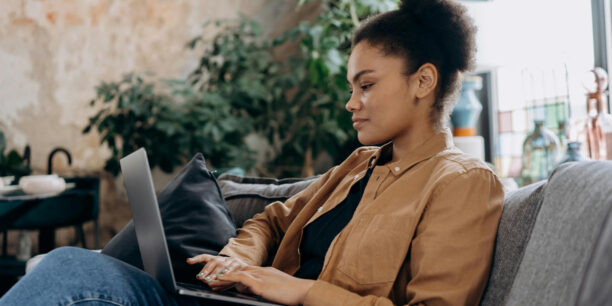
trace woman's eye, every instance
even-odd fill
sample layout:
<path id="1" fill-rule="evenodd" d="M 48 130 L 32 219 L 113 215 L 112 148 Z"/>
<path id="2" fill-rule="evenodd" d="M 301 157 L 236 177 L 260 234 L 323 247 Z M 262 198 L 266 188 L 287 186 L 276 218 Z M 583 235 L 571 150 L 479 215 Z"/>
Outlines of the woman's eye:
<path id="1" fill-rule="evenodd" d="M 362 91 L 366 91 L 374 84 L 364 84 L 366 85 L 362 85 L 361 88 Z"/>
<path id="2" fill-rule="evenodd" d="M 366 91 L 372 87 L 374 85 L 372 84 L 364 84 L 366 85 L 362 85 L 359 87 L 361 90 L 362 91 Z M 350 87 L 349 92 L 352 96 L 354 90 L 351 88 Z"/>

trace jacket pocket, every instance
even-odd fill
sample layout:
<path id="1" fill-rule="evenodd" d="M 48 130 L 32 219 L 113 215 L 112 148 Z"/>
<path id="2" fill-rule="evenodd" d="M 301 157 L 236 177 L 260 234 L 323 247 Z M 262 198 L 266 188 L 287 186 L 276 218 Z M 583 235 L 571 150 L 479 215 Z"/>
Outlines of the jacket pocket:
<path id="1" fill-rule="evenodd" d="M 391 282 L 395 280 L 408 251 L 412 235 L 409 231 L 413 222 L 411 218 L 406 216 L 376 215 L 360 216 L 345 241 L 344 248 L 339 258 L 338 270 L 360 284 L 369 284 Z"/>

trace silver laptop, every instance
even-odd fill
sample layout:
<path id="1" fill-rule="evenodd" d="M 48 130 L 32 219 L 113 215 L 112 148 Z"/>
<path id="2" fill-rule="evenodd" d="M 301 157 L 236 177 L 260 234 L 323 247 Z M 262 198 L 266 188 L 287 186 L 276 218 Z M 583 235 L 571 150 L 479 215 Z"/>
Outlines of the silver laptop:
<path id="1" fill-rule="evenodd" d="M 141 148 L 120 160 L 121 168 L 134 222 L 137 239 L 145 271 L 155 278 L 168 290 L 183 295 L 196 297 L 211 300 L 229 302 L 241 305 L 278 305 L 267 301 L 259 297 L 228 291 L 216 292 L 204 284 L 200 286 L 192 284 L 178 283 L 175 280 L 169 252 L 167 245 L 159 208 L 145 149 Z"/>

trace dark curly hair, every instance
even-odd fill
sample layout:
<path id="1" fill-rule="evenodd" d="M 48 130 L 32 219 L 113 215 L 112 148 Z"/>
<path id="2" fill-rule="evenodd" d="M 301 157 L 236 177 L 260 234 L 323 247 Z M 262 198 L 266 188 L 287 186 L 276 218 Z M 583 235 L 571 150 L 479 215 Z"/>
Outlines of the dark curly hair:
<path id="1" fill-rule="evenodd" d="M 452 109 L 460 86 L 462 73 L 471 70 L 473 65 L 475 49 L 475 36 L 476 28 L 471 19 L 466 13 L 465 7 L 451 0 L 402 0 L 399 9 L 377 15 L 369 19 L 355 32 L 352 43 L 353 48 L 360 42 L 365 41 L 374 46 L 379 48 L 387 55 L 399 56 L 405 58 L 406 68 L 405 74 L 410 75 L 417 71 L 424 63 L 431 63 L 437 68 L 439 77 L 435 101 L 432 108 L 431 119 L 434 126 L 437 130 L 442 129 Z"/>

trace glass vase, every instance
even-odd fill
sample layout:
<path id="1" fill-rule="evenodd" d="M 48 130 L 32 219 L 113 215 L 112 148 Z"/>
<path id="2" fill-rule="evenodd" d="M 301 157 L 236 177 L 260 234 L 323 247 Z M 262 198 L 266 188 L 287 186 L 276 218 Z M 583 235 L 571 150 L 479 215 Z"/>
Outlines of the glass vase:
<path id="1" fill-rule="evenodd" d="M 578 141 L 574 141 L 576 142 L 568 142 L 567 146 L 567 150 L 562 158 L 560 163 L 558 164 L 562 164 L 567 162 L 578 161 L 586 160 L 587 158 L 583 155 L 581 151 L 581 147 L 582 143 Z"/>
<path id="2" fill-rule="evenodd" d="M 453 128 L 453 136 L 476 136 L 476 125 L 481 111 L 483 107 L 475 93 L 478 90 L 482 89 L 482 78 L 475 76 L 465 78 L 462 84 L 461 93 L 457 103 L 455 106 L 451 115 L 451 121 Z"/>
<path id="3" fill-rule="evenodd" d="M 546 179 L 550 173 L 554 169 L 557 164 L 559 155 L 559 142 L 558 137 L 544 126 L 544 121 L 540 120 L 534 121 L 535 127 L 532 133 L 527 136 L 523 144 L 523 159 L 521 175 L 521 181 L 524 186 L 531 183 Z"/>

